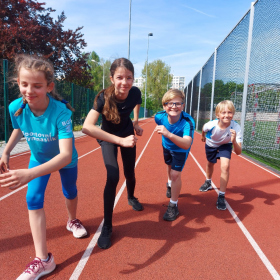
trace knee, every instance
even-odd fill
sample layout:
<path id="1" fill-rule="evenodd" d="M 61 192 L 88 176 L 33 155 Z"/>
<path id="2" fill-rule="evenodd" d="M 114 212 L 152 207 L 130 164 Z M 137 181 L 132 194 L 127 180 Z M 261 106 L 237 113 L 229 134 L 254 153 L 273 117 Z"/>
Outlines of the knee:
<path id="1" fill-rule="evenodd" d="M 27 194 L 26 197 L 26 199 L 28 210 L 37 210 L 43 208 L 44 202 L 44 196 L 39 194 Z"/>
<path id="2" fill-rule="evenodd" d="M 113 172 L 108 172 L 107 177 L 107 183 L 109 183 L 111 185 L 116 185 L 116 187 L 119 181 L 119 172 L 115 171 Z"/>
<path id="3" fill-rule="evenodd" d="M 177 181 L 179 178 L 180 180 L 181 172 L 173 170 L 171 170 L 170 175 L 171 182 L 172 181 L 174 182 Z"/>
<path id="4" fill-rule="evenodd" d="M 229 173 L 229 163 L 225 163 L 221 165 L 221 172 L 224 173 Z"/>

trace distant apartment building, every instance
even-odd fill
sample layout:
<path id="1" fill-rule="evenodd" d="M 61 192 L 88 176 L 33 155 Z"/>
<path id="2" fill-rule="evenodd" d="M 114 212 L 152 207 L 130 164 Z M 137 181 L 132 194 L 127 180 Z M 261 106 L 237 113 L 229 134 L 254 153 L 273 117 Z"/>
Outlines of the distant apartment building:
<path id="1" fill-rule="evenodd" d="M 185 77 L 179 76 L 173 76 L 172 82 L 169 84 L 169 88 L 173 88 L 178 89 L 182 91 L 184 91 L 185 85 Z M 141 77 L 137 77 L 139 78 L 135 78 L 134 83 L 133 85 L 141 89 L 142 91 L 144 88 L 145 78 Z"/>
<path id="2" fill-rule="evenodd" d="M 135 78 L 134 83 L 133 85 L 141 89 L 142 90 L 143 90 L 144 82 L 145 82 L 145 78 L 141 77 L 137 77 L 139 78 Z"/>
<path id="3" fill-rule="evenodd" d="M 184 91 L 185 85 L 185 77 L 181 76 L 173 76 L 171 87 L 171 88 L 178 89 L 182 91 Z"/>

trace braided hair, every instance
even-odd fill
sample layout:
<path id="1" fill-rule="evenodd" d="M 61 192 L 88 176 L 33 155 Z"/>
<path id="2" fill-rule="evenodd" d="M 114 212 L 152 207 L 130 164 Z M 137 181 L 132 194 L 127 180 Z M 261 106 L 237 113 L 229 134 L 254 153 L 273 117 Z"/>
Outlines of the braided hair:
<path id="1" fill-rule="evenodd" d="M 54 77 L 54 70 L 53 65 L 49 61 L 42 57 L 37 56 L 33 55 L 22 54 L 15 56 L 15 68 L 17 76 L 18 78 L 20 70 L 22 67 L 28 70 L 35 71 L 42 71 L 45 75 L 46 80 L 48 85 L 53 82 L 54 82 L 55 78 Z M 56 91 L 54 87 L 50 94 L 53 98 L 65 104 L 67 108 L 74 112 L 74 108 L 70 105 L 68 101 L 64 100 Z M 14 116 L 19 116 L 22 112 L 28 102 L 27 101 L 23 96 L 23 101 L 19 109 L 15 112 Z"/>

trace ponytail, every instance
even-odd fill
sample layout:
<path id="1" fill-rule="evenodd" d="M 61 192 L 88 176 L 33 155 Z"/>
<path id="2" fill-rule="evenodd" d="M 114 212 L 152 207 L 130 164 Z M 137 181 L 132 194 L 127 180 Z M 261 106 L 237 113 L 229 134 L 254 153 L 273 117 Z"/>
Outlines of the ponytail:
<path id="1" fill-rule="evenodd" d="M 26 99 L 24 97 L 23 102 L 20 107 L 15 113 L 14 116 L 18 116 L 22 113 L 24 108 L 25 108 L 27 103 L 28 103 Z"/>

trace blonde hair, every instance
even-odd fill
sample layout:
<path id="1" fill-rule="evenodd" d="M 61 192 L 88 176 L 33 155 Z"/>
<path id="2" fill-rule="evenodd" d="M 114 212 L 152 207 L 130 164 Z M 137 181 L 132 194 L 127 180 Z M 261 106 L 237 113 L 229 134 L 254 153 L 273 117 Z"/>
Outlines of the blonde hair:
<path id="1" fill-rule="evenodd" d="M 19 76 L 20 71 L 22 67 L 28 70 L 35 71 L 42 71 L 44 74 L 48 85 L 55 81 L 54 74 L 54 69 L 52 64 L 47 60 L 42 57 L 37 56 L 33 55 L 21 54 L 22 55 L 17 55 L 15 58 L 15 66 L 16 78 L 20 77 Z M 53 98 L 66 104 L 67 108 L 71 110 L 71 111 L 75 111 L 73 107 L 66 101 L 56 92 L 55 87 L 54 87 L 50 94 Z M 23 96 L 23 103 L 19 109 L 15 112 L 14 116 L 19 116 L 22 112 L 28 102 L 27 101 Z"/>
<path id="2" fill-rule="evenodd" d="M 104 92 L 104 98 L 105 102 L 102 113 L 105 116 L 106 120 L 111 122 L 115 124 L 119 124 L 120 122 L 120 118 L 119 113 L 117 107 L 115 96 L 115 87 L 112 83 L 109 87 L 100 91 L 95 98 L 94 103 L 94 107 L 96 110 L 97 106 L 97 100 L 101 93 Z M 115 60 L 112 64 L 110 68 L 110 73 L 111 77 L 113 77 L 118 67 L 123 67 L 132 72 L 134 79 L 134 69 L 133 65 L 130 60 L 129 60 L 125 58 L 120 58 Z"/>
<path id="3" fill-rule="evenodd" d="M 224 101 L 219 102 L 216 107 L 215 112 L 216 117 L 221 111 L 225 109 L 226 105 L 228 108 L 228 109 L 232 111 L 233 115 L 235 114 L 235 107 L 232 101 L 228 100 L 224 100 Z"/>
<path id="4" fill-rule="evenodd" d="M 171 89 L 169 90 L 163 95 L 162 100 L 162 104 L 163 106 L 168 102 L 176 97 L 180 97 L 181 98 L 183 103 L 185 103 L 185 96 L 183 92 L 177 89 Z"/>

